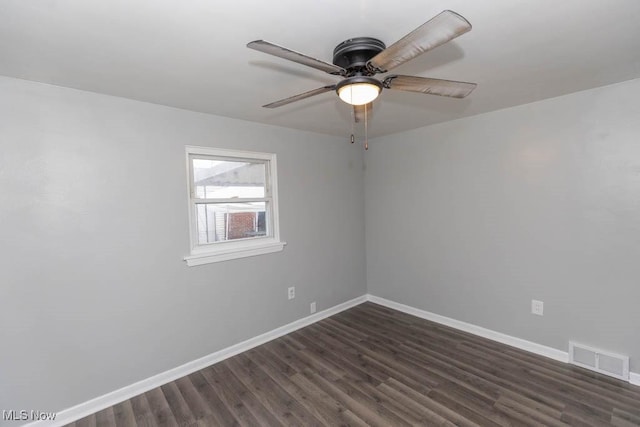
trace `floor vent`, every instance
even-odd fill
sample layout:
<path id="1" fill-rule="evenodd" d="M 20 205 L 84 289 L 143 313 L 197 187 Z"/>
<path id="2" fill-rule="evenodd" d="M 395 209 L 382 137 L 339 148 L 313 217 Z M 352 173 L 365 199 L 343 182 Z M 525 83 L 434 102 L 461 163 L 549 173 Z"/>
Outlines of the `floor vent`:
<path id="1" fill-rule="evenodd" d="M 569 342 L 569 349 L 570 363 L 610 376 L 627 381 L 629 380 L 629 357 L 597 349 L 573 342 Z"/>

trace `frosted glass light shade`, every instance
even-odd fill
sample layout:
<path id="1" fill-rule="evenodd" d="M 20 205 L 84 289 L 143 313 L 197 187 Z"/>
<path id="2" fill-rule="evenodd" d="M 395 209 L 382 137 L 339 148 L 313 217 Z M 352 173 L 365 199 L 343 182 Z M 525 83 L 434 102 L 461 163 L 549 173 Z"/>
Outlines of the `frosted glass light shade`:
<path id="1" fill-rule="evenodd" d="M 343 86 L 338 89 L 338 95 L 344 102 L 353 105 L 362 105 L 367 104 L 377 98 L 381 90 L 379 86 L 369 83 L 354 83 L 352 84 L 348 84 Z"/>

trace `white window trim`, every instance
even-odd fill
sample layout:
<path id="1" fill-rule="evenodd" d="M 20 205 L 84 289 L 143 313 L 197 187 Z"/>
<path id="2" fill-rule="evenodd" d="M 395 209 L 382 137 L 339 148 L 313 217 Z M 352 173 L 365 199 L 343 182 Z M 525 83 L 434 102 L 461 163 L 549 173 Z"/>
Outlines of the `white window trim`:
<path id="1" fill-rule="evenodd" d="M 184 257 L 188 266 L 194 266 L 271 253 L 281 251 L 287 243 L 280 241 L 279 227 L 276 154 L 264 153 L 193 146 L 185 146 L 186 157 L 187 195 L 189 220 L 190 254 Z M 197 237 L 195 233 L 195 214 L 191 197 L 191 174 L 190 155 L 204 155 L 228 157 L 232 158 L 266 160 L 269 166 L 269 178 L 271 193 L 272 232 L 270 236 L 215 243 L 205 246 L 197 244 Z"/>

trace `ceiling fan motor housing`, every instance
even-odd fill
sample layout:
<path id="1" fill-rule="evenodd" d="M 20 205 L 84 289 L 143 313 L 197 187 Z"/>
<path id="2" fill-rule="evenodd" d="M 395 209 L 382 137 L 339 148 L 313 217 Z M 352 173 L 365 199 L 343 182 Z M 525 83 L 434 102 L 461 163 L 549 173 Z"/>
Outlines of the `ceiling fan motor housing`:
<path id="1" fill-rule="evenodd" d="M 351 76 L 357 73 L 362 73 L 366 75 L 371 75 L 366 68 L 366 63 L 373 57 L 386 48 L 385 44 L 381 41 L 377 39 L 369 37 L 357 37 L 342 42 L 335 47 L 333 57 L 333 64 L 346 69 Z"/>

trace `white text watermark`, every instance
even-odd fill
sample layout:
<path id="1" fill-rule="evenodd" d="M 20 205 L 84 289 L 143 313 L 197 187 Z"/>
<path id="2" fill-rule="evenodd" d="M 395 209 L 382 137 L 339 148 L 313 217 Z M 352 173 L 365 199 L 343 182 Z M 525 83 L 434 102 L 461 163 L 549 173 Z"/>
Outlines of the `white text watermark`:
<path id="1" fill-rule="evenodd" d="M 49 412 L 34 410 L 2 410 L 2 420 L 7 421 L 54 421 L 58 413 L 54 412 Z"/>

